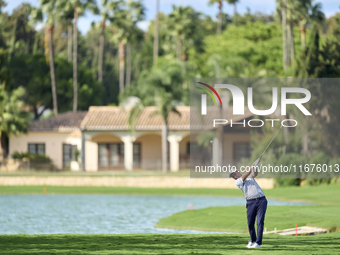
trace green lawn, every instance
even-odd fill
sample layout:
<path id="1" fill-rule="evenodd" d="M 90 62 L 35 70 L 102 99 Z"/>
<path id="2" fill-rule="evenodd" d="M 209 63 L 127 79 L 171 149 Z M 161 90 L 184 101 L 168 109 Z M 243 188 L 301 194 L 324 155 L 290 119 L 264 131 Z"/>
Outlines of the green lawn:
<path id="1" fill-rule="evenodd" d="M 226 207 L 212 207 L 196 210 L 189 210 L 180 212 L 160 220 L 156 226 L 166 228 L 188 229 L 192 229 L 208 231 L 215 231 L 234 232 L 238 233 L 242 232 L 247 233 L 246 210 L 245 206 L 230 206 Z M 312 226 L 324 228 L 334 231 L 340 230 L 340 206 L 336 205 L 298 206 L 271 206 L 269 204 L 266 215 L 265 224 L 268 231 L 274 230 L 276 228 L 279 230 L 290 228 L 294 228 L 296 223 L 299 226 Z"/>
<path id="2" fill-rule="evenodd" d="M 139 195 L 179 195 L 212 196 L 238 196 L 242 197 L 243 193 L 237 189 L 219 189 L 197 188 L 144 188 L 122 187 L 80 187 L 58 186 L 46 186 L 47 194 L 116 194 Z M 334 185 L 326 185 L 307 187 L 291 187 L 266 190 L 265 191 L 266 196 L 270 198 L 274 198 L 282 200 L 299 201 L 305 201 L 314 203 L 334 205 L 340 205 L 340 184 Z M 43 194 L 43 186 L 0 186 L 0 194 Z"/>
<path id="3" fill-rule="evenodd" d="M 275 228 L 280 229 L 292 228 L 297 224 L 300 226 L 312 226 L 326 228 L 332 231 L 336 231 L 340 230 L 340 185 L 323 185 L 325 186 L 303 187 L 291 187 L 274 189 L 265 191 L 266 196 L 270 198 L 275 198 L 285 200 L 306 201 L 318 204 L 317 205 L 305 206 L 269 206 L 266 215 L 265 226 L 269 232 Z M 228 207 L 214 207 L 197 210 L 187 211 L 180 212 L 159 221 L 157 226 L 160 227 L 186 229 L 209 230 L 233 232 L 247 232 L 246 217 L 246 210 L 245 206 L 230 206 Z"/>
<path id="4" fill-rule="evenodd" d="M 1 171 L 0 176 L 64 176 L 70 176 L 83 177 L 81 176 L 90 177 L 116 176 L 119 177 L 139 177 L 162 176 L 167 176 L 190 177 L 190 170 L 186 169 L 182 169 L 182 170 L 175 172 L 168 171 L 165 175 L 161 170 L 139 170 L 129 171 L 123 170 L 107 171 L 103 170 L 95 172 L 72 171 L 60 170 L 53 171 L 43 170 L 24 170 L 9 172 L 5 172 Z"/>
<path id="5" fill-rule="evenodd" d="M 178 195 L 201 196 L 242 196 L 242 192 L 236 189 L 214 189 L 192 188 L 145 188 L 123 187 L 97 187 L 55 186 L 45 186 L 46 188 L 47 194 L 112 194 L 141 195 Z M 0 194 L 43 194 L 44 186 L 0 186 Z"/>
<path id="6" fill-rule="evenodd" d="M 223 234 L 217 235 L 204 235 L 182 234 L 169 235 L 147 234 L 117 235 L 12 235 L 4 235 L 0 237 L 0 254 L 136 254 L 140 255 L 147 254 L 269 254 L 340 254 L 340 232 L 313 236 L 292 236 L 266 235 L 264 241 L 263 245 L 260 249 L 252 250 L 245 248 L 249 239 L 248 235 L 227 235 Z"/>

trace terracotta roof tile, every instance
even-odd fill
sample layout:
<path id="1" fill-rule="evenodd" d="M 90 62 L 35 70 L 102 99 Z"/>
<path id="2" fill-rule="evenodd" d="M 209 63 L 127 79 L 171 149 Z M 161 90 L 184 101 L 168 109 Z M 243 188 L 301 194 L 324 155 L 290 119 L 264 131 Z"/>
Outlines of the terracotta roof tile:
<path id="1" fill-rule="evenodd" d="M 75 131 L 75 130 L 80 128 L 80 124 L 81 122 L 84 118 L 87 113 L 88 112 L 68 112 L 59 115 L 55 117 L 52 117 L 47 119 L 39 120 L 31 122 L 29 129 L 30 132 L 49 131 L 63 132 L 67 133 Z"/>
<path id="2" fill-rule="evenodd" d="M 102 107 L 94 106 L 90 107 L 89 111 L 84 119 L 81 123 L 81 128 L 90 131 L 103 130 L 129 130 L 128 119 L 128 111 L 125 110 L 119 107 L 112 107 L 106 106 Z M 186 106 L 181 106 L 176 108 L 180 112 L 180 116 L 176 113 L 170 112 L 168 121 L 170 130 L 190 130 L 190 119 L 193 128 L 193 123 L 198 128 L 202 128 L 201 114 L 196 114 L 194 110 L 190 112 L 190 107 Z M 136 130 L 161 130 L 163 123 L 161 116 L 155 113 L 156 107 L 145 107 L 140 114 L 136 122 L 135 127 Z M 245 115 L 239 116 L 232 116 L 232 108 L 223 111 L 223 118 L 233 119 L 233 121 L 238 121 L 253 115 L 247 109 Z M 218 110 L 211 110 L 205 118 L 205 125 L 211 127 L 213 119 L 218 119 L 220 115 Z"/>

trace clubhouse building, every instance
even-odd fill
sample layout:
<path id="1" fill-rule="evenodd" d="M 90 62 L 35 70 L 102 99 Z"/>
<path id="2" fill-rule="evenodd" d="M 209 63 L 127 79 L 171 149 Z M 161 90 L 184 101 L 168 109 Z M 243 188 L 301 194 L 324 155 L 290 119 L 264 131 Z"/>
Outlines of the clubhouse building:
<path id="1" fill-rule="evenodd" d="M 120 170 L 124 169 L 128 171 L 142 169 L 148 170 L 161 169 L 161 160 L 162 152 L 161 137 L 163 125 L 162 117 L 155 114 L 155 107 L 144 107 L 132 128 L 128 123 L 129 112 L 120 107 L 108 106 L 94 106 L 89 108 L 89 112 L 70 112 L 46 119 L 31 122 L 28 133 L 17 136 L 11 135 L 9 139 L 9 154 L 29 152 L 35 154 L 44 154 L 51 158 L 55 166 L 59 169 L 65 169 L 91 171 L 112 170 Z M 190 148 L 197 146 L 194 135 L 190 133 L 190 107 L 181 106 L 176 108 L 180 114 L 170 113 L 168 120 L 168 157 L 171 172 L 190 167 Z M 226 125 L 223 129 L 223 160 L 232 163 L 238 162 L 241 158 L 250 156 L 250 139 L 249 128 L 230 129 Z M 252 118 L 252 114 L 248 114 L 232 121 L 239 121 Z M 228 109 L 231 117 L 232 109 Z"/>

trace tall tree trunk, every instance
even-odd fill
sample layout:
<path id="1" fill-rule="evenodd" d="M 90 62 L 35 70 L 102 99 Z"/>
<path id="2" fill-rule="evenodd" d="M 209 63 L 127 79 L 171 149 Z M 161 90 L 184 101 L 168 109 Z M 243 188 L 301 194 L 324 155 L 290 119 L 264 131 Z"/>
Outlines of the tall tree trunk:
<path id="1" fill-rule="evenodd" d="M 74 38 L 73 53 L 73 83 L 74 97 L 73 108 L 73 112 L 77 112 L 78 102 L 78 90 L 77 71 L 77 22 L 78 18 L 77 5 L 74 9 L 74 19 L 73 34 Z"/>
<path id="2" fill-rule="evenodd" d="M 168 130 L 167 121 L 165 121 L 162 130 L 162 172 L 165 173 L 167 172 L 168 166 L 168 144 L 167 140 L 168 136 Z"/>
<path id="3" fill-rule="evenodd" d="M 34 116 L 34 120 L 39 120 L 40 116 L 38 112 L 38 107 L 34 106 L 33 108 Z"/>
<path id="4" fill-rule="evenodd" d="M 287 29 L 286 12 L 286 1 L 284 0 L 282 0 L 282 20 L 283 44 L 283 66 L 284 72 L 287 68 L 288 64 L 288 56 L 287 39 Z"/>
<path id="5" fill-rule="evenodd" d="M 295 47 L 294 42 L 293 25 L 291 18 L 289 21 L 289 37 L 290 53 L 291 62 L 292 64 L 295 60 Z"/>
<path id="6" fill-rule="evenodd" d="M 309 156 L 309 137 L 308 133 L 307 133 L 303 135 L 302 140 L 303 148 L 302 152 L 304 156 Z"/>
<path id="7" fill-rule="evenodd" d="M 216 131 L 217 131 L 218 145 L 218 162 L 217 160 L 218 165 L 223 165 L 223 157 L 224 153 L 223 153 L 224 135 L 224 129 L 222 125 L 219 125 L 219 126 Z M 222 119 L 223 113 L 223 107 L 221 106 L 220 105 L 219 110 L 220 119 Z"/>
<path id="8" fill-rule="evenodd" d="M 0 151 L 2 155 L 2 158 L 7 158 L 8 156 L 7 146 L 6 141 L 6 135 L 4 131 L 0 131 L 0 141 L 1 139 L 0 145 L 1 149 Z"/>
<path id="9" fill-rule="evenodd" d="M 53 105 L 54 115 L 57 116 L 58 114 L 57 98 L 56 85 L 55 73 L 54 64 L 53 42 L 52 33 L 53 35 L 53 26 L 49 26 L 47 30 L 48 30 L 49 40 L 49 63 L 50 67 L 51 83 L 52 91 Z"/>
<path id="10" fill-rule="evenodd" d="M 124 45 L 122 39 L 119 42 L 119 49 L 118 47 L 119 55 L 119 87 L 120 93 L 123 92 L 124 88 L 124 76 L 125 58 Z"/>
<path id="11" fill-rule="evenodd" d="M 304 48 L 305 48 L 306 42 L 306 38 L 305 40 L 306 34 L 306 25 L 302 25 L 300 26 L 301 36 L 301 47 Z"/>
<path id="12" fill-rule="evenodd" d="M 128 43 L 126 47 L 126 54 L 127 62 L 126 79 L 126 86 L 129 87 L 131 82 L 131 67 L 132 65 L 131 60 L 132 62 L 131 55 L 132 54 L 131 51 L 132 51 L 131 47 L 131 43 Z"/>
<path id="13" fill-rule="evenodd" d="M 70 24 L 68 26 L 68 61 L 71 62 L 72 62 L 72 26 L 70 21 Z"/>
<path id="14" fill-rule="evenodd" d="M 156 16 L 155 20 L 154 37 L 154 41 L 153 58 L 153 64 L 156 65 L 158 61 L 159 47 L 159 1 L 161 0 L 156 0 Z"/>
<path id="15" fill-rule="evenodd" d="M 49 36 L 47 31 L 46 32 L 45 30 L 44 39 L 44 51 L 46 62 L 47 64 L 49 61 Z M 47 30 L 47 27 L 46 25 L 45 29 Z"/>
<path id="16" fill-rule="evenodd" d="M 18 21 L 18 18 L 16 18 L 15 21 L 12 31 L 12 35 L 9 51 L 8 57 L 9 59 L 10 60 L 14 51 L 16 39 L 16 33 Z"/>
<path id="17" fill-rule="evenodd" d="M 180 60 L 181 60 L 181 49 L 182 51 L 181 47 L 182 49 L 181 34 L 179 34 L 177 38 L 177 59 Z"/>
<path id="18" fill-rule="evenodd" d="M 34 42 L 32 52 L 33 56 L 34 55 L 36 54 L 38 49 L 39 35 L 37 32 L 34 36 Z"/>
<path id="19" fill-rule="evenodd" d="M 105 23 L 105 18 L 102 23 L 102 31 L 100 37 L 99 48 L 98 65 L 98 81 L 101 82 L 103 81 L 103 64 L 104 46 L 104 41 Z"/>
<path id="20" fill-rule="evenodd" d="M 237 25 L 237 12 L 236 3 L 232 4 L 234 5 L 234 15 L 235 25 Z"/>
<path id="21" fill-rule="evenodd" d="M 218 4 L 219 12 L 218 21 L 217 34 L 219 34 L 220 35 L 222 31 L 222 15 L 223 17 L 222 8 L 222 1 L 219 1 Z"/>

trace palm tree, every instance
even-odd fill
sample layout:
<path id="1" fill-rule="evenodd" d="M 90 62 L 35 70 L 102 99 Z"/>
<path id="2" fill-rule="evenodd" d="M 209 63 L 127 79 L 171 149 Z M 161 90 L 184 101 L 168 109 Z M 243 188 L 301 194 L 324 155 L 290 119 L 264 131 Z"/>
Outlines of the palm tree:
<path id="1" fill-rule="evenodd" d="M 101 82 L 103 81 L 103 71 L 104 45 L 105 35 L 106 21 L 112 19 L 114 15 L 114 13 L 119 7 L 122 3 L 122 1 L 106 0 L 102 0 L 101 4 L 102 6 L 101 17 L 102 15 L 101 28 L 101 32 L 99 46 L 98 68 L 98 81 Z"/>
<path id="2" fill-rule="evenodd" d="M 177 49 L 176 52 L 177 59 L 180 60 L 182 59 L 182 41 L 186 36 L 187 34 L 191 34 L 192 32 L 193 23 L 192 20 L 194 12 L 192 8 L 190 7 L 184 7 L 180 6 L 178 7 L 172 6 L 173 10 L 169 15 L 169 30 L 173 33 L 176 38 Z"/>
<path id="3" fill-rule="evenodd" d="M 144 39 L 143 38 L 144 33 L 136 26 L 132 26 L 129 31 L 127 39 L 126 50 L 126 87 L 129 87 L 131 82 L 132 70 L 132 44 L 137 44 Z"/>
<path id="4" fill-rule="evenodd" d="M 154 37 L 154 41 L 153 58 L 153 64 L 156 65 L 158 60 L 159 48 L 159 15 L 160 7 L 159 9 L 160 4 L 160 0 L 156 0 L 156 15 L 155 20 Z"/>
<path id="5" fill-rule="evenodd" d="M 183 89 L 184 75 L 184 65 L 178 61 L 165 61 L 160 63 L 149 71 L 143 73 L 140 78 L 139 81 L 140 86 L 137 86 L 138 91 L 137 93 L 140 99 L 130 111 L 128 121 L 131 128 L 133 128 L 144 106 L 155 106 L 155 111 L 154 113 L 161 116 L 163 121 L 162 134 L 162 169 L 163 173 L 166 173 L 168 168 L 168 160 L 167 162 L 168 148 L 167 144 L 168 136 L 168 125 L 169 115 L 172 113 L 180 114 L 179 113 L 176 107 L 183 99 L 185 93 Z M 136 96 L 136 93 L 132 94 Z"/>
<path id="6" fill-rule="evenodd" d="M 282 20 L 281 21 L 283 22 L 282 16 L 283 18 L 282 12 L 286 11 L 285 12 L 286 22 L 286 43 L 284 49 L 286 49 L 286 57 L 289 64 L 295 61 L 295 56 L 294 33 L 293 35 L 294 24 L 297 23 L 296 6 L 296 5 L 298 1 L 290 0 L 285 0 L 285 9 L 282 9 L 283 3 L 282 5 L 282 0 L 278 0 L 276 1 L 277 7 L 277 12 L 279 16 Z M 282 22 L 282 29 L 284 30 L 283 24 Z M 290 62 L 289 59 L 289 52 L 290 54 Z M 287 25 L 288 22 L 288 27 Z M 285 35 L 284 33 L 283 36 Z"/>
<path id="7" fill-rule="evenodd" d="M 299 0 L 301 1 L 296 1 L 294 5 L 295 12 L 299 25 L 301 36 L 301 44 L 302 48 L 304 48 L 306 44 L 305 36 L 307 23 L 308 23 L 308 10 L 311 4 L 311 0 Z"/>
<path id="8" fill-rule="evenodd" d="M 124 89 L 124 83 L 125 61 L 125 46 L 126 44 L 136 31 L 136 24 L 144 18 L 144 7 L 142 4 L 141 0 L 130 0 L 125 4 L 121 4 L 115 13 L 115 14 L 111 21 L 114 26 L 114 39 L 118 44 L 119 66 L 119 87 L 121 93 Z"/>
<path id="9" fill-rule="evenodd" d="M 62 24 L 67 26 L 67 51 L 68 61 L 71 62 L 72 62 L 72 21 L 74 17 L 74 14 L 73 10 L 64 11 L 64 10 L 59 12 L 60 14 L 60 18 L 59 18 Z"/>
<path id="10" fill-rule="evenodd" d="M 73 88 L 74 96 L 73 107 L 73 111 L 76 112 L 78 107 L 78 82 L 77 69 L 77 65 L 78 35 L 77 24 L 79 16 L 83 15 L 85 11 L 89 10 L 94 13 L 98 13 L 99 11 L 95 0 L 57 0 L 57 6 L 60 12 L 68 12 L 72 10 L 74 14 L 73 33 L 73 39 L 74 43 L 73 48 Z"/>
<path id="11" fill-rule="evenodd" d="M 177 111 L 176 106 L 173 101 L 173 94 L 166 92 L 164 88 L 163 90 L 158 91 L 155 98 L 155 103 L 156 109 L 155 113 L 161 116 L 163 121 L 162 136 L 162 169 L 163 173 L 166 173 L 168 168 L 167 156 L 168 154 L 168 119 L 171 112 L 173 112 L 179 115 L 181 114 Z"/>
<path id="12" fill-rule="evenodd" d="M 6 137 L 10 134 L 17 135 L 22 132 L 27 132 L 29 124 L 29 118 L 28 112 L 23 111 L 24 103 L 21 99 L 25 94 L 25 90 L 21 87 L 17 88 L 18 89 L 13 90 L 9 93 L 5 92 L 3 84 L 0 87 L 0 136 L 1 142 L 0 144 L 2 157 L 7 159 L 8 153 L 6 142 Z"/>
<path id="13" fill-rule="evenodd" d="M 16 37 L 16 33 L 18 21 L 18 16 L 15 20 L 14 25 L 12 31 L 12 36 L 10 45 L 9 49 L 8 58 L 10 60 L 14 51 L 15 47 Z"/>
<path id="14" fill-rule="evenodd" d="M 294 20 L 296 20 L 299 24 L 300 31 L 301 35 L 301 45 L 303 49 L 306 45 L 306 28 L 308 23 L 310 23 L 314 25 L 318 25 L 322 23 L 324 21 L 325 17 L 324 13 L 320 10 L 322 9 L 321 3 L 315 3 L 314 5 L 312 0 L 301 0 L 297 1 L 291 0 L 285 0 L 288 1 L 287 7 L 292 14 Z"/>
<path id="15" fill-rule="evenodd" d="M 69 19 L 68 30 L 68 61 L 71 62 L 72 62 L 72 19 Z"/>
<path id="16" fill-rule="evenodd" d="M 287 35 L 287 24 L 286 13 L 287 15 L 286 8 L 287 8 L 286 1 L 288 0 L 281 0 L 279 3 L 282 5 L 280 6 L 281 12 L 282 25 L 283 41 L 283 69 L 286 70 L 289 64 L 288 50 Z"/>
<path id="17" fill-rule="evenodd" d="M 306 28 L 308 23 L 316 24 L 316 25 L 320 24 L 324 21 L 325 17 L 325 16 L 322 11 L 321 12 L 322 7 L 321 3 L 317 3 L 313 5 L 312 0 L 301 0 L 296 2 L 296 7 L 295 7 L 297 18 L 299 22 L 299 24 L 301 35 L 301 45 L 303 49 L 306 45 Z"/>
<path id="18" fill-rule="evenodd" d="M 7 5 L 5 1 L 1 0 L 0 1 L 0 15 L 2 12 L 2 8 L 5 7 L 7 6 L 5 5 Z"/>
<path id="19" fill-rule="evenodd" d="M 294 28 L 293 23 L 295 23 L 296 19 L 295 11 L 295 7 L 294 5 L 295 1 L 293 0 L 287 0 L 286 5 L 287 16 L 288 22 L 288 49 L 290 53 L 290 61 L 292 64 L 295 60 L 295 53 L 294 34 L 293 32 Z"/>
<path id="20" fill-rule="evenodd" d="M 45 49 L 46 55 L 47 60 L 48 58 L 50 68 L 51 84 L 52 89 L 53 107 L 54 115 L 57 116 L 58 114 L 58 109 L 57 96 L 56 87 L 55 68 L 54 64 L 53 41 L 53 33 L 54 23 L 57 18 L 56 0 L 40 0 L 40 7 L 37 9 L 32 9 L 31 14 L 33 20 L 38 21 L 43 21 L 43 14 L 47 15 L 47 18 L 45 32 L 45 45 L 48 45 L 48 48 Z"/>
<path id="21" fill-rule="evenodd" d="M 322 7 L 321 3 L 315 3 L 313 6 L 313 3 L 310 7 L 310 11 L 309 20 L 310 23 L 317 26 L 323 23 L 325 19 L 325 14 L 321 11 Z"/>
<path id="22" fill-rule="evenodd" d="M 228 3 L 233 5 L 234 7 L 234 13 L 235 25 L 237 25 L 237 15 L 236 17 L 237 13 L 236 4 L 240 1 L 238 0 L 226 0 Z"/>
<path id="23" fill-rule="evenodd" d="M 218 15 L 217 33 L 217 34 L 221 34 L 222 30 L 222 23 L 223 15 L 222 11 L 223 5 L 223 1 L 221 0 L 209 0 L 209 5 L 211 5 L 217 3 L 218 3 L 219 14 Z"/>

